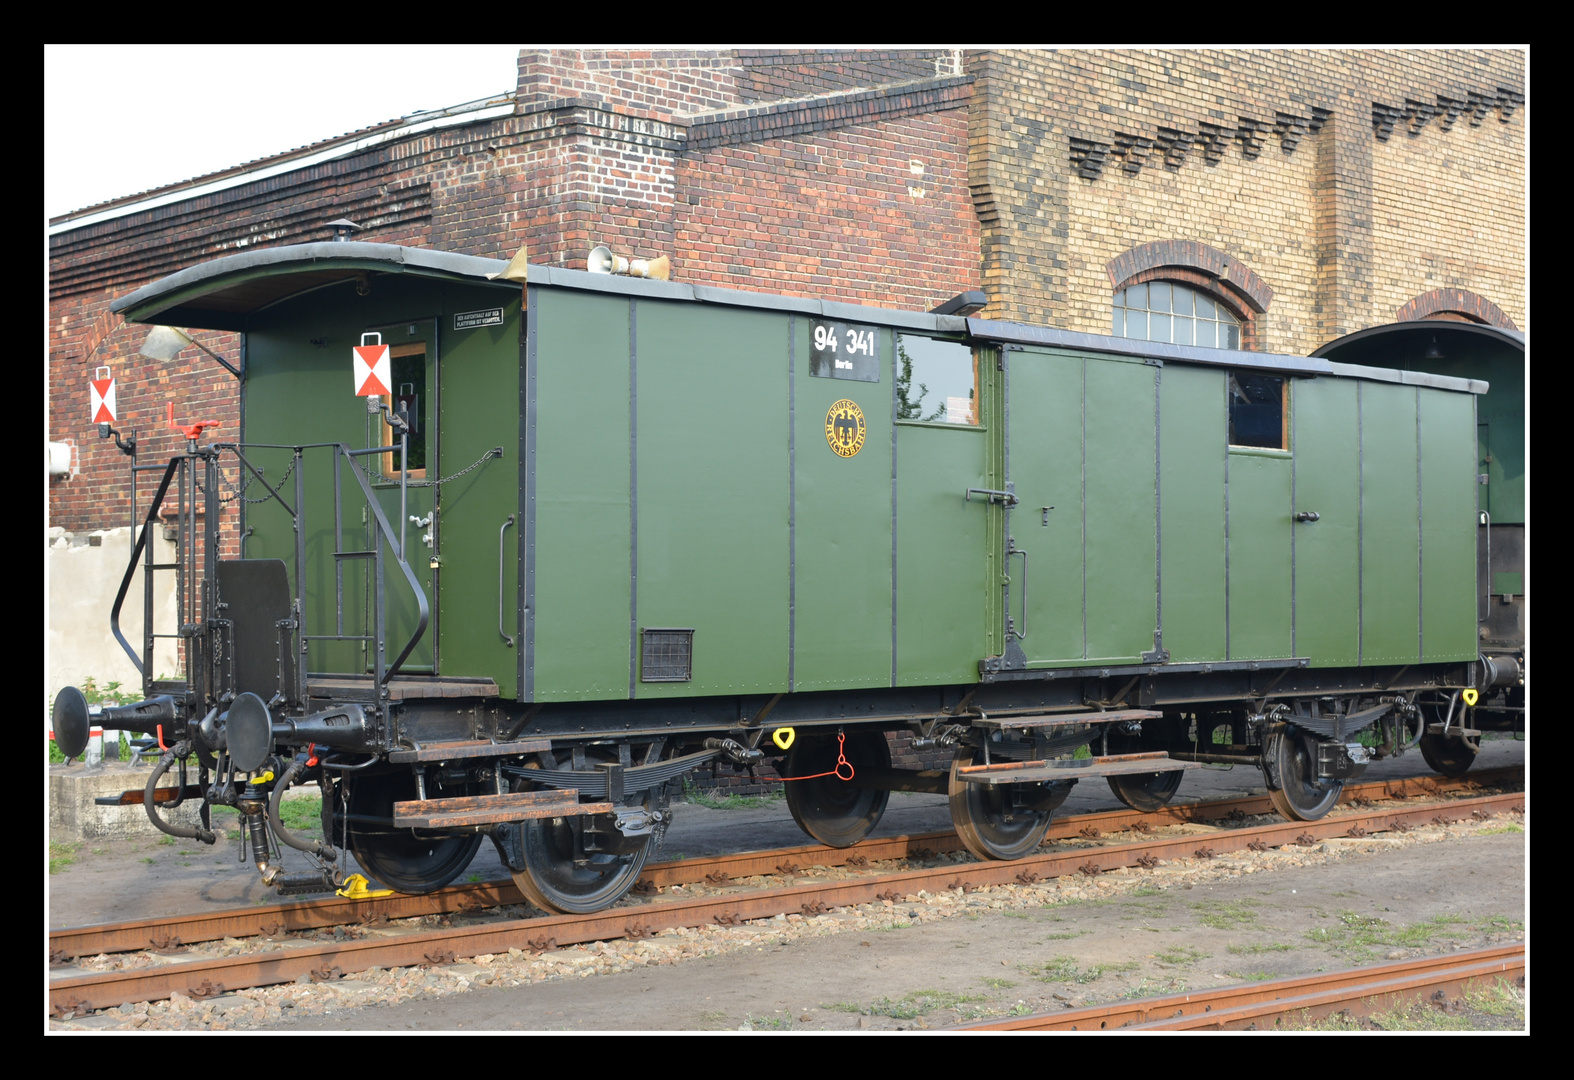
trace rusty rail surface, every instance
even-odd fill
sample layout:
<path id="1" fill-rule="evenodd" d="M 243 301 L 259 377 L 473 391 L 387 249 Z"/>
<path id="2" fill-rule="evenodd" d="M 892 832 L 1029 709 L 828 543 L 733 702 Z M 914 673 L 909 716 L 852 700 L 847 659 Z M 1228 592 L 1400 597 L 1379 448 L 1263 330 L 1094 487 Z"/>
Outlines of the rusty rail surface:
<path id="1" fill-rule="evenodd" d="M 369 940 L 300 946 L 273 952 L 186 961 L 116 972 L 52 977 L 49 989 L 51 1008 L 58 1015 L 196 991 L 198 995 L 294 981 L 302 977 L 325 978 L 375 967 L 402 967 L 518 948 L 541 951 L 594 940 L 644 937 L 663 929 L 737 923 L 788 913 L 814 913 L 916 893 L 1034 882 L 1073 873 L 1091 874 L 1170 859 L 1205 857 L 1250 847 L 1279 847 L 1439 822 L 1454 823 L 1475 813 L 1483 816 L 1523 809 L 1523 793 L 1460 799 L 1445 807 L 1390 808 L 1315 822 L 1288 822 L 1227 830 L 1201 838 L 1195 835 L 1029 856 L 1012 862 L 969 863 L 689 899 L 658 898 L 589 915 L 512 919 Z"/>
<path id="2" fill-rule="evenodd" d="M 511 879 L 474 884 L 454 885 L 427 894 L 356 900 L 335 897 L 50 930 L 50 956 L 59 959 L 171 947 L 232 938 L 273 935 L 360 923 L 379 918 L 394 920 L 431 915 L 448 915 L 526 902 Z M 646 887 L 694 884 L 710 878 L 776 874 L 783 864 L 836 866 L 863 859 L 872 862 L 909 858 L 924 852 L 947 853 L 963 849 L 953 830 L 866 840 L 846 849 L 809 845 L 657 863 L 647 865 L 638 881 Z M 1052 821 L 1045 842 L 1081 837 L 1085 830 L 1116 833 L 1140 824 L 1156 827 L 1180 823 L 1208 822 L 1274 812 L 1265 794 L 1170 806 L 1151 813 L 1124 809 L 1074 815 Z M 1469 778 L 1416 778 L 1347 785 L 1341 802 L 1440 794 L 1522 777 L 1523 769 L 1511 767 L 1483 771 Z"/>
<path id="3" fill-rule="evenodd" d="M 1359 1017 L 1440 991 L 1455 995 L 1474 985 L 1495 980 L 1517 981 L 1524 977 L 1526 958 L 1524 945 L 1496 946 L 1372 967 L 1282 979 L 1003 1020 L 983 1021 L 955 1026 L 952 1030 L 987 1031 L 1238 1030 L 1271 1028 L 1288 1019 L 1314 1021 L 1343 1010 Z"/>

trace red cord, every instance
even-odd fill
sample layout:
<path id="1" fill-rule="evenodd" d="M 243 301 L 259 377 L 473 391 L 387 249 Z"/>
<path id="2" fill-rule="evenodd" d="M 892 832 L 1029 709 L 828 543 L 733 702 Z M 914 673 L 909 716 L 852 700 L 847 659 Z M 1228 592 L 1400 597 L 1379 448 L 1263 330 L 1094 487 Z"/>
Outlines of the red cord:
<path id="1" fill-rule="evenodd" d="M 853 779 L 855 775 L 855 769 L 845 756 L 845 735 L 842 731 L 838 733 L 839 747 L 838 759 L 835 767 L 831 771 L 797 777 L 779 777 L 784 781 L 793 781 L 810 779 L 833 775 L 845 782 Z M 848 770 L 845 776 L 841 775 L 841 769 L 845 766 Z"/>
<path id="2" fill-rule="evenodd" d="M 164 743 L 162 733 L 162 725 L 160 724 L 156 726 L 158 745 L 161 750 L 168 752 L 171 748 L 166 746 Z"/>

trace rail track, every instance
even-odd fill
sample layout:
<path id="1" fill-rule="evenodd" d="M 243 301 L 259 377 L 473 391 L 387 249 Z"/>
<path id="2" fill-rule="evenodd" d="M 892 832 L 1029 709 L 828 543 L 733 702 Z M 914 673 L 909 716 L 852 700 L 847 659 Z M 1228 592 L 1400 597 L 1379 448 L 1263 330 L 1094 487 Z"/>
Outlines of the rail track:
<path id="1" fill-rule="evenodd" d="M 147 949 L 162 950 L 229 938 L 262 937 L 377 921 L 461 914 L 527 902 L 511 880 L 450 886 L 427 894 L 353 900 L 337 897 L 53 930 L 49 934 L 50 956 L 57 960 Z M 866 840 L 846 849 L 809 845 L 648 864 L 636 888 L 642 895 L 659 888 L 735 878 L 782 873 L 782 867 L 837 866 L 901 859 L 963 851 L 962 843 L 953 831 L 944 831 Z M 1229 798 L 1142 812 L 1127 809 L 1072 815 L 1052 821 L 1045 842 L 1086 837 L 1090 829 L 1098 834 L 1175 824 L 1227 821 L 1274 812 L 1266 795 Z M 1523 776 L 1521 768 L 1485 769 L 1467 778 L 1413 778 L 1348 785 L 1340 805 L 1476 790 Z"/>
<path id="2" fill-rule="evenodd" d="M 1445 805 L 1392 805 L 1322 820 L 1236 827 L 1200 836 L 1146 838 L 1033 855 L 1017 861 L 943 865 L 739 892 L 723 891 L 695 898 L 678 898 L 671 892 L 590 915 L 496 919 L 349 941 L 270 943 L 268 951 L 221 957 L 161 957 L 157 965 L 90 974 L 52 973 L 48 994 L 54 1015 L 76 1015 L 128 1001 L 157 1000 L 179 993 L 199 997 L 242 988 L 337 976 L 368 969 L 448 962 L 460 957 L 527 948 L 537 952 L 595 940 L 644 937 L 668 928 L 734 924 L 789 913 L 819 914 L 838 907 L 901 899 L 916 893 L 1035 882 L 1069 874 L 1090 874 L 1170 860 L 1318 842 L 1506 812 L 1523 806 L 1523 793 L 1456 799 Z M 511 885 L 494 883 L 459 887 L 426 896 L 354 901 L 334 900 L 219 913 L 192 920 L 157 920 L 57 931 L 50 944 L 61 953 L 86 956 L 95 944 L 117 943 L 119 949 L 171 948 L 184 933 L 196 940 L 396 919 L 422 914 L 465 913 L 521 901 Z M 649 892 L 665 884 L 729 884 L 733 879 L 763 874 L 793 875 L 811 865 L 852 865 L 937 854 L 961 846 L 952 833 L 866 841 L 850 849 L 792 848 L 653 865 L 645 871 Z M 1180 822 L 1237 818 L 1268 811 L 1266 798 L 1245 798 L 1149 813 L 1118 811 L 1069 817 L 1051 838 L 1107 839 L 1101 833 Z M 1349 790 L 1353 802 L 1459 790 L 1461 782 L 1422 780 L 1365 785 Z M 1496 777 L 1483 773 L 1472 781 L 1478 786 Z"/>
<path id="3" fill-rule="evenodd" d="M 1069 1031 L 1258 1030 L 1277 1026 L 1288 1020 L 1316 1021 L 1339 1011 L 1362 1017 L 1400 1003 L 1437 994 L 1454 995 L 1498 979 L 1513 983 L 1524 979 L 1526 958 L 1523 945 L 1491 947 L 1378 966 L 1226 987 L 1211 991 L 1177 994 L 1004 1020 L 994 1020 L 958 1025 L 954 1030 L 989 1031 Z"/>

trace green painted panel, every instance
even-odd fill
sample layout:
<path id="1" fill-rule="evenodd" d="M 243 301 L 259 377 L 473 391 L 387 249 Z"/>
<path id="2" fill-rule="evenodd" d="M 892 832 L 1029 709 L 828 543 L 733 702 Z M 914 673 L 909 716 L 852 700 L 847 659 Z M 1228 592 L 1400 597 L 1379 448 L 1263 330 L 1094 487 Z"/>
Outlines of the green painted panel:
<path id="1" fill-rule="evenodd" d="M 966 489 L 985 486 L 988 431 L 977 428 L 948 428 L 927 425 L 897 424 L 898 527 L 897 677 L 899 686 L 977 681 L 979 659 L 986 655 L 988 566 L 985 554 L 987 521 L 985 508 L 961 498 Z"/>
<path id="2" fill-rule="evenodd" d="M 1086 368 L 1085 401 L 1086 506 L 1085 513 L 1087 648 L 1089 658 L 1136 657 L 1153 648 L 1157 617 L 1156 422 L 1155 368 L 1140 364 L 1090 358 Z"/>
<path id="3" fill-rule="evenodd" d="M 629 309 L 627 298 L 544 289 L 536 291 L 536 390 L 534 695 L 538 701 L 628 695 L 631 663 L 630 602 Z"/>
<path id="4" fill-rule="evenodd" d="M 1012 527 L 1018 548 L 1028 551 L 1027 596 L 1027 637 L 1020 644 L 1029 663 L 1082 659 L 1086 653 L 1083 565 L 1083 380 L 1086 361 L 1082 357 L 1025 349 L 1011 353 L 1010 389 L 1011 401 L 1011 475 L 1020 503 L 1012 515 Z M 1022 561 L 1014 556 L 1010 570 L 1019 581 Z M 1020 618 L 1021 598 L 1013 595 L 1012 613 Z"/>
<path id="5" fill-rule="evenodd" d="M 638 683 L 638 697 L 786 691 L 788 656 L 788 317 L 777 313 L 640 300 L 637 307 L 637 492 L 638 626 L 654 628 L 694 628 L 692 683 Z M 886 395 L 870 419 L 884 424 L 885 449 L 872 433 L 864 450 L 886 460 L 886 484 L 881 502 L 889 519 L 889 383 L 880 384 Z M 889 641 L 889 570 L 883 616 Z M 807 538 L 800 532 L 799 550 L 829 537 Z"/>
<path id="6" fill-rule="evenodd" d="M 379 430 L 351 385 L 350 351 L 364 330 L 381 330 L 388 344 L 428 343 L 429 364 L 421 411 L 430 435 L 435 425 L 430 384 L 441 365 L 432 363 L 438 331 L 431 317 L 444 309 L 443 284 L 419 276 L 381 276 L 369 296 L 357 296 L 352 282 L 323 289 L 275 306 L 255 317 L 249 333 L 244 437 L 248 443 L 317 443 L 339 441 L 355 449 L 379 444 Z M 336 629 L 331 451 L 312 448 L 304 456 L 307 622 L 309 634 L 333 634 Z M 274 503 L 249 504 L 245 523 L 254 530 L 245 547 L 247 558 L 284 558 L 294 579 L 294 541 L 288 516 Z M 390 557 L 386 565 L 389 659 L 402 647 L 414 625 L 415 603 Z M 352 634 L 371 631 L 369 563 L 344 563 L 344 633 Z M 373 532 L 363 516 L 364 502 L 347 466 L 342 464 L 344 528 L 337 550 L 368 550 Z M 356 672 L 370 669 L 359 643 L 313 641 L 307 662 L 312 671 Z M 413 567 L 431 603 L 437 604 L 428 554 L 414 526 L 407 528 Z M 249 454 L 276 483 L 290 463 L 288 451 L 258 450 Z M 397 483 L 378 482 L 376 497 L 396 532 L 399 525 Z M 435 627 L 429 630 L 405 667 L 410 670 L 430 670 Z M 406 513 L 423 517 L 431 508 L 431 489 L 411 488 Z M 506 291 L 487 293 L 487 307 L 507 302 Z M 362 458 L 357 461 L 377 474 L 377 458 Z M 294 501 L 293 476 L 283 494 Z M 262 489 L 253 487 L 246 496 L 257 497 Z"/>
<path id="7" fill-rule="evenodd" d="M 1160 422 L 1162 601 L 1163 643 L 1173 662 L 1220 661 L 1226 657 L 1225 558 L 1225 446 L 1228 426 L 1222 370 L 1169 365 L 1160 372 Z"/>
<path id="8" fill-rule="evenodd" d="M 1228 519 L 1229 658 L 1233 660 L 1291 656 L 1291 461 L 1288 454 L 1230 451 L 1228 465 Z"/>
<path id="9" fill-rule="evenodd" d="M 892 394 L 891 371 L 892 336 L 889 330 L 879 330 L 880 382 L 872 383 L 809 376 L 810 320 L 799 320 L 796 366 L 795 589 L 794 688 L 803 691 L 892 684 Z M 866 420 L 865 442 L 855 455 L 844 458 L 832 450 L 825 433 L 831 406 L 844 399 L 856 403 Z"/>
<path id="10" fill-rule="evenodd" d="M 1470 395 L 1422 388 L 1419 392 L 1419 441 L 1421 462 L 1422 584 L 1421 606 L 1423 661 L 1473 660 L 1477 652 L 1475 583 L 1476 571 L 1476 473 L 1471 433 L 1474 419 Z"/>
<path id="11" fill-rule="evenodd" d="M 1367 664 L 1410 663 L 1419 658 L 1419 544 L 1416 406 L 1417 388 L 1385 383 L 1362 383 L 1360 389 L 1362 488 L 1361 574 L 1362 578 L 1362 663 Z"/>
<path id="12" fill-rule="evenodd" d="M 1314 666 L 1355 665 L 1360 661 L 1360 451 L 1357 424 L 1357 382 L 1325 377 L 1292 383 L 1296 512 L 1317 512 L 1319 521 L 1295 523 L 1295 654 L 1309 657 Z"/>

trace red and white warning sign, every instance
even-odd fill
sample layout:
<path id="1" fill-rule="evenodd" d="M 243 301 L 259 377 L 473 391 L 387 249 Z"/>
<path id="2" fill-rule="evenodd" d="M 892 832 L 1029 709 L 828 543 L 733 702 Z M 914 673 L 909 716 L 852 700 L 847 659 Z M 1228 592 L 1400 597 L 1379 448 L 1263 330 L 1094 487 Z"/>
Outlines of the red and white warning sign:
<path id="1" fill-rule="evenodd" d="M 98 367 L 90 381 L 90 407 L 93 424 L 116 422 L 116 407 L 115 384 L 108 367 Z"/>
<path id="2" fill-rule="evenodd" d="M 381 343 L 381 334 L 365 334 L 362 339 L 362 344 L 353 347 L 353 374 L 356 396 L 389 395 L 391 382 L 390 346 Z M 377 344 L 367 344 L 366 339 L 373 337 L 378 339 Z"/>

